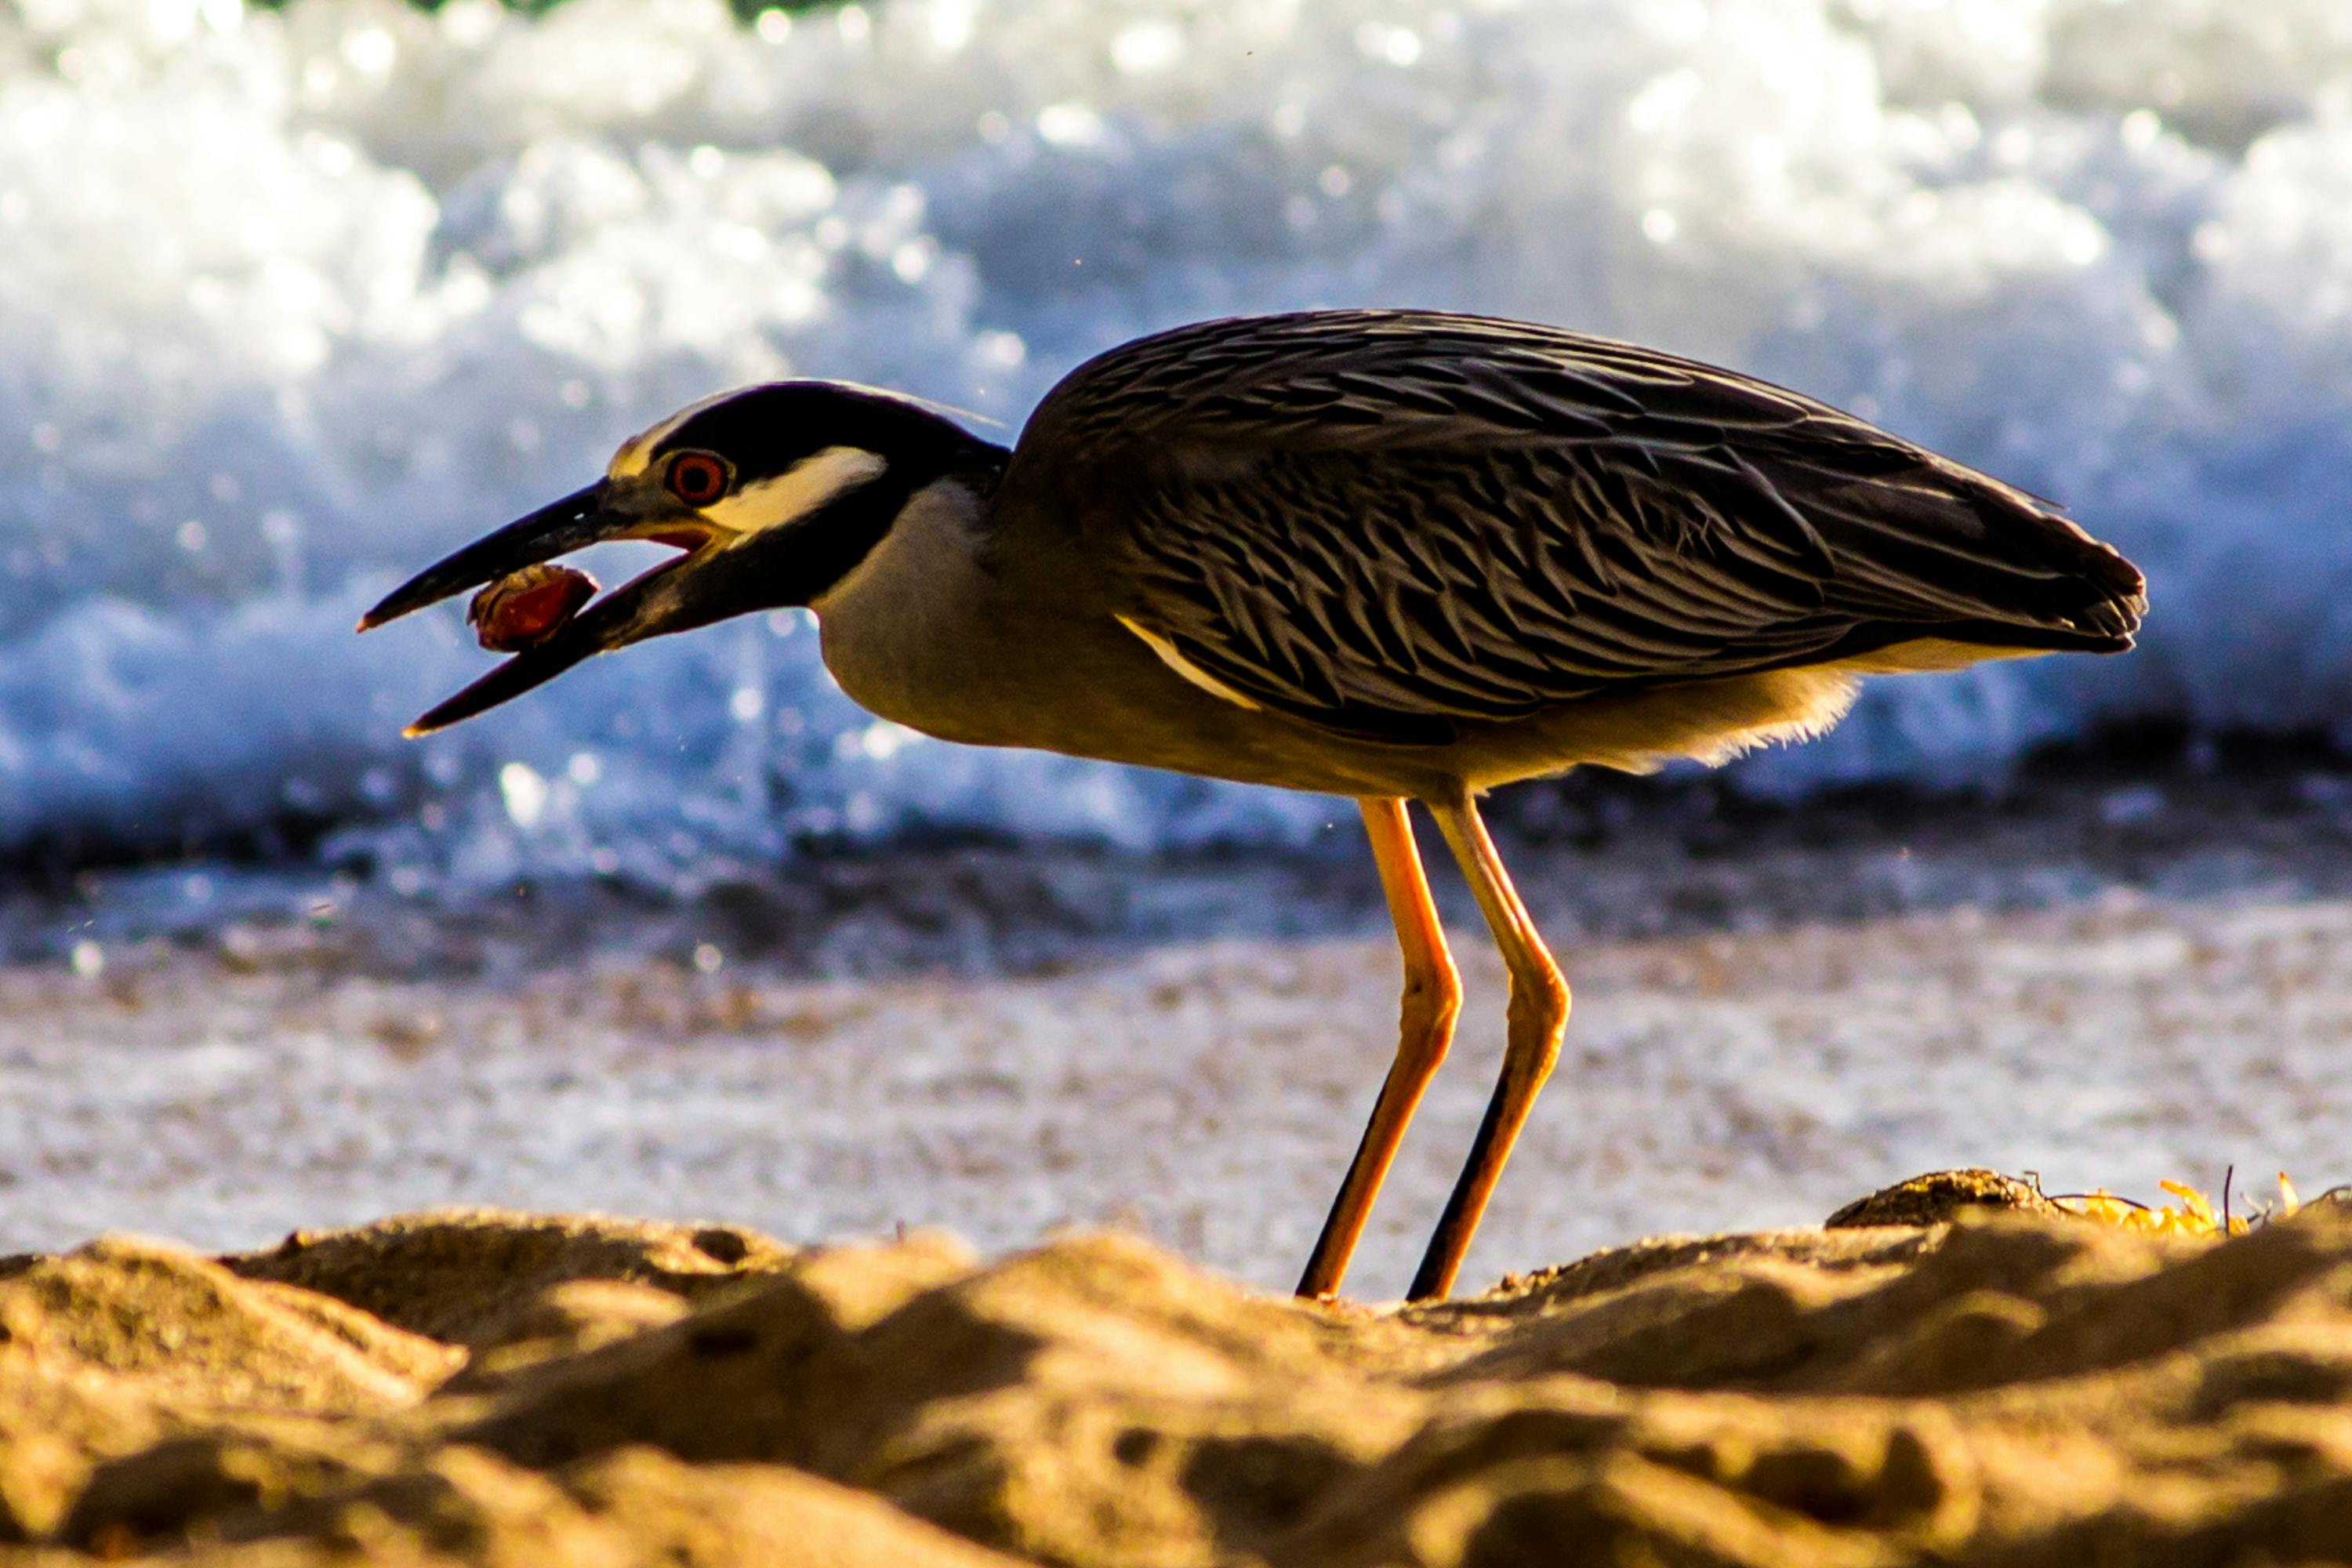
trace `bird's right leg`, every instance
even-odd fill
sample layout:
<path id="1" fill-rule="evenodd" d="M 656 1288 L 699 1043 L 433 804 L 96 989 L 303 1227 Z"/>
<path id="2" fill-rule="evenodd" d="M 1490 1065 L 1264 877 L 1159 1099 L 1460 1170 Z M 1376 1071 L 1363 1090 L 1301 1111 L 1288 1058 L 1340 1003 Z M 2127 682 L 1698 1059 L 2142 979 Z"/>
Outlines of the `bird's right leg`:
<path id="1" fill-rule="evenodd" d="M 1568 986 L 1515 889 L 1469 795 L 1427 804 L 1480 904 L 1511 977 L 1504 1067 L 1474 1144 L 1408 1295 L 1413 1300 L 1442 1299 L 1449 1292 L 1493 1189 L 1538 1093 L 1557 1061 L 1571 1001 Z"/>
<path id="2" fill-rule="evenodd" d="M 1404 973 L 1398 1050 L 1357 1152 L 1297 1288 L 1301 1297 L 1324 1297 L 1336 1293 L 1403 1133 L 1429 1082 L 1447 1053 L 1461 997 L 1461 987 L 1416 850 L 1405 802 L 1392 798 L 1365 798 L 1359 802 L 1402 955 Z"/>

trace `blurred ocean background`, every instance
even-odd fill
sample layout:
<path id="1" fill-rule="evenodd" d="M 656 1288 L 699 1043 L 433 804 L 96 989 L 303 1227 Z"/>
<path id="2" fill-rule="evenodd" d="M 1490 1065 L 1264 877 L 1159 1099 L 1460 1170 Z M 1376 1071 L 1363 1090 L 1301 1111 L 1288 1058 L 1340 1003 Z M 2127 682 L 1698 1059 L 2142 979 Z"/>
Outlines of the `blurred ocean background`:
<path id="1" fill-rule="evenodd" d="M 2141 652 L 1881 683 L 1831 739 L 1738 763 L 1738 786 L 1782 797 L 1838 782 L 1990 782 L 2032 747 L 2123 721 L 2352 733 L 2352 16 L 2346 0 L 1579 0 L 1516 4 L 901 0 L 738 16 L 719 0 L 565 0 L 533 16 L 468 0 L 425 11 L 388 0 L 7 0 L 0 5 L 0 860 L 76 862 L 315 839 L 413 883 L 493 886 L 526 868 L 676 883 L 789 854 L 795 841 L 974 832 L 1157 847 L 1300 841 L 1335 816 L 1332 803 L 928 741 L 864 716 L 830 686 L 804 616 L 756 617 L 602 660 L 483 720 L 415 744 L 400 725 L 484 667 L 452 606 L 360 640 L 350 628 L 367 602 L 439 553 L 593 478 L 620 439 L 716 387 L 782 375 L 841 376 L 929 395 L 1012 427 L 1062 371 L 1135 333 L 1199 317 L 1323 304 L 1416 304 L 1521 316 L 1656 343 L 1796 385 L 2065 504 L 2150 572 L 2153 611 Z"/>

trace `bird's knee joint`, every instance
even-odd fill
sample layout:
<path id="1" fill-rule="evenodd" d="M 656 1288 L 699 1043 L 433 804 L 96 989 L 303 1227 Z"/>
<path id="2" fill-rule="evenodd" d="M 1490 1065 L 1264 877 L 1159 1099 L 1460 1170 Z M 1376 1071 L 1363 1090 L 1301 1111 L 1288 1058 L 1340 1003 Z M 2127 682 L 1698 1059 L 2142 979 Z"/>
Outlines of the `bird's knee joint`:
<path id="1" fill-rule="evenodd" d="M 1447 1055 L 1454 1032 L 1454 1008 L 1450 1005 L 1441 1007 L 1417 1004 L 1409 997 L 1401 1013 L 1399 1057 L 1415 1064 L 1420 1071 L 1434 1071 Z"/>
<path id="2" fill-rule="evenodd" d="M 1449 967 L 1433 973 L 1413 975 L 1407 982 L 1402 998 L 1402 1016 L 1406 1027 L 1424 1032 L 1450 1031 L 1459 1012 L 1463 993 L 1458 975 Z"/>
<path id="3" fill-rule="evenodd" d="M 1556 975 L 1532 974 L 1514 978 L 1507 1016 L 1513 1031 L 1538 1032 L 1555 1041 L 1564 1027 L 1570 1010 L 1570 994 L 1565 983 Z"/>

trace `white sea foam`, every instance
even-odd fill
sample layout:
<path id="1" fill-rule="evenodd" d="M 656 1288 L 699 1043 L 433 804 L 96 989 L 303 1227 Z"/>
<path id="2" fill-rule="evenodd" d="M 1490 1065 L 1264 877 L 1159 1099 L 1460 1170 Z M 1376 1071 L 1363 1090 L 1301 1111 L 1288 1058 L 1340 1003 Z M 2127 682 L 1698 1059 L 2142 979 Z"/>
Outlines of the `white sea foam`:
<path id="1" fill-rule="evenodd" d="M 1061 369 L 1136 331 L 1207 314 L 1327 302 L 1433 304 L 1530 317 L 1659 342 L 1800 385 L 2070 505 L 2151 571 L 2155 611 L 2142 653 L 1881 684 L 1832 739 L 1739 764 L 1753 787 L 1795 791 L 1826 779 L 1976 777 L 2104 715 L 2156 711 L 2202 725 L 2343 723 L 2352 690 L 2352 6 L 2326 0 L 1598 0 L 1468 5 L 902 1 L 735 25 L 716 0 L 570 0 L 536 23 L 467 0 L 426 15 L 386 0 L 296 0 L 281 14 L 222 0 L 19 0 L 0 14 L 0 844 L 86 832 L 164 843 L 282 814 L 389 816 L 381 847 L 488 879 L 535 864 L 676 868 L 776 852 L 794 833 L 960 826 L 1150 845 L 1306 833 L 1331 804 L 927 742 L 871 721 L 830 687 L 803 619 L 760 616 L 607 660 L 422 746 L 399 741 L 399 724 L 481 667 L 449 610 L 355 641 L 355 610 L 410 569 L 593 475 L 618 438 L 716 386 L 792 372 L 896 385 L 1015 422 Z"/>

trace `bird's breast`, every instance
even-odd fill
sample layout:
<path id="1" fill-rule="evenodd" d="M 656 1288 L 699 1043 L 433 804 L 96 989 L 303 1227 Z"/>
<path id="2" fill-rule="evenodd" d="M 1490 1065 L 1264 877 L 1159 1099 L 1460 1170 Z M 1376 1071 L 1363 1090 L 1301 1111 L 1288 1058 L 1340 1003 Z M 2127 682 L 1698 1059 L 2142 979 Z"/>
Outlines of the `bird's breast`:
<path id="1" fill-rule="evenodd" d="M 825 666 L 846 695 L 879 716 L 946 738 L 969 739 L 975 714 L 985 706 L 992 643 L 989 583 L 977 563 L 980 500 L 955 480 L 940 480 L 917 493 L 866 556 L 814 602 Z"/>
<path id="2" fill-rule="evenodd" d="M 1180 676 L 1096 596 L 1100 583 L 1084 558 L 1047 547 L 997 550 L 983 563 L 977 501 L 962 492 L 919 497 L 864 561 L 815 602 L 824 658 L 844 692 L 870 711 L 933 737 L 966 743 L 1030 749 L 1292 787 L 1365 794 L 1380 781 L 1339 765 L 1329 745 L 1298 726 L 1207 692 Z"/>
<path id="3" fill-rule="evenodd" d="M 984 563 L 985 502 L 954 480 L 942 480 L 918 493 L 869 555 L 814 603 L 824 663 L 844 692 L 873 713 L 935 737 L 968 743 L 1104 753 L 1103 721 L 1120 703 L 1102 689 L 1108 666 L 1129 650 L 1106 645 L 1132 642 L 1108 616 L 1090 613 L 1086 583 L 1029 552 L 995 552 Z"/>

